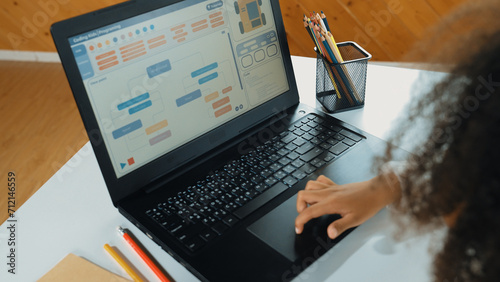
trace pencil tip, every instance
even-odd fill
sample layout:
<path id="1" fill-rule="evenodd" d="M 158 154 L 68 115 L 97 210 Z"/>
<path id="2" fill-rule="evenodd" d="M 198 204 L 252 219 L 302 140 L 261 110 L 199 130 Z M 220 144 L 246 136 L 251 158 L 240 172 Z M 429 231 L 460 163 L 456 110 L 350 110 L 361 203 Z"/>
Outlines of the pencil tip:
<path id="1" fill-rule="evenodd" d="M 117 229 L 118 232 L 122 235 L 125 233 L 123 228 L 120 226 L 118 226 Z"/>

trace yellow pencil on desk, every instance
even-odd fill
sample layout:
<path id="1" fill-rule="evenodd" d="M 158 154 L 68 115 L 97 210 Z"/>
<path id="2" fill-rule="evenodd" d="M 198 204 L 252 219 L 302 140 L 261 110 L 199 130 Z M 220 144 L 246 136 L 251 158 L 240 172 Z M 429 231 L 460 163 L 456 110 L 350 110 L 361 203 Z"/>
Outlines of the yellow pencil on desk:
<path id="1" fill-rule="evenodd" d="M 104 249 L 114 258 L 133 280 L 137 282 L 141 282 L 143 281 L 138 275 L 125 261 L 109 244 L 104 244 Z"/>
<path id="2" fill-rule="evenodd" d="M 153 261 L 147 254 L 139 245 L 130 235 L 128 231 L 119 226 L 118 226 L 117 230 L 123 238 L 132 248 L 146 264 L 154 273 L 160 281 L 165 282 L 170 282 L 169 278 L 165 275 L 162 271 Z"/>

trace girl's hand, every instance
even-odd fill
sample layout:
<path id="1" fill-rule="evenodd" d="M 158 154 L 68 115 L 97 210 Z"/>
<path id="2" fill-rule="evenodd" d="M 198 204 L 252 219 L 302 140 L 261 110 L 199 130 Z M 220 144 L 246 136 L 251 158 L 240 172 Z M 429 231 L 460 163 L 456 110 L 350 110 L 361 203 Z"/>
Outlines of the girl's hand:
<path id="1" fill-rule="evenodd" d="M 297 199 L 297 210 L 299 214 L 295 220 L 296 234 L 302 233 L 304 225 L 310 220 L 326 214 L 339 214 L 342 218 L 335 221 L 330 224 L 327 229 L 328 236 L 333 239 L 346 230 L 352 227 L 358 226 L 373 216 L 380 210 L 387 205 L 393 202 L 400 194 L 399 182 L 394 174 L 390 174 L 376 177 L 367 181 L 342 185 L 338 185 L 328 178 L 322 175 L 318 177 L 316 181 L 309 181 L 306 185 L 305 190 L 299 191 Z"/>

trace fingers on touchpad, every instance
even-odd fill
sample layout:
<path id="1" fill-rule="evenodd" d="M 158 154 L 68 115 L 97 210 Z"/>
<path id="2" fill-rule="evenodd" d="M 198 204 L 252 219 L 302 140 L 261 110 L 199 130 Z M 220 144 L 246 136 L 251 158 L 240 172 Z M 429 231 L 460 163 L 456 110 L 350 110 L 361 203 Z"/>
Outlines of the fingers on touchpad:
<path id="1" fill-rule="evenodd" d="M 295 219 L 297 215 L 296 206 L 296 195 L 286 201 L 248 227 L 248 230 L 254 235 L 288 259 L 293 262 L 308 257 L 316 257 L 316 259 L 337 243 L 340 239 L 332 240 L 328 238 L 327 232 L 327 228 L 330 223 L 339 218 L 339 215 L 327 215 L 312 220 L 305 225 L 302 234 L 299 235 L 295 234 Z"/>

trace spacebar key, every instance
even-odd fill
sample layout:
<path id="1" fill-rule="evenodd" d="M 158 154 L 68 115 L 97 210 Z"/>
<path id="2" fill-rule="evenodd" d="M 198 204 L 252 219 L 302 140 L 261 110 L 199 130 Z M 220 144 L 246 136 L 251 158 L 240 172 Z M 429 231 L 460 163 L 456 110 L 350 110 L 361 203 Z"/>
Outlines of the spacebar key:
<path id="1" fill-rule="evenodd" d="M 260 195 L 255 198 L 249 202 L 245 205 L 235 211 L 234 213 L 237 217 L 241 219 L 247 216 L 251 213 L 265 204 L 275 197 L 283 192 L 288 188 L 286 184 L 281 183 L 277 183 L 277 184 L 273 186 Z"/>

